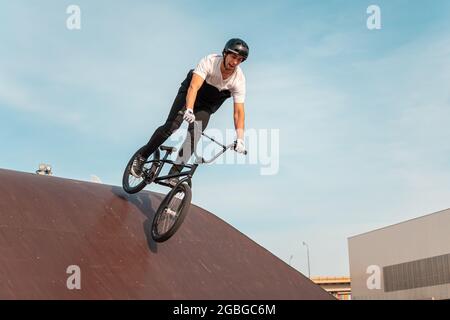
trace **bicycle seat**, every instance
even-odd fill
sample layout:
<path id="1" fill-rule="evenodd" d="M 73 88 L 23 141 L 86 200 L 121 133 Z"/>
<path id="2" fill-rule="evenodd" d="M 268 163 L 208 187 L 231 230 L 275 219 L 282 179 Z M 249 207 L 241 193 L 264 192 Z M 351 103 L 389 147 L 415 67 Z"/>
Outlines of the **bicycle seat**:
<path id="1" fill-rule="evenodd" d="M 176 152 L 178 150 L 174 147 L 162 146 L 160 146 L 160 149 L 163 151 L 168 151 L 170 153 Z"/>

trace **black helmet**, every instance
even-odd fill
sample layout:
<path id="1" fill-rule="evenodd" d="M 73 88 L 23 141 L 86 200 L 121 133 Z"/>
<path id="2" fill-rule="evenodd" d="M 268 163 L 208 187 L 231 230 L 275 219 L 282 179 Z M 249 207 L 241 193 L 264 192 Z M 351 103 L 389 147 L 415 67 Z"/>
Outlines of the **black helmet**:
<path id="1" fill-rule="evenodd" d="M 244 61 L 248 58 L 249 52 L 249 48 L 245 41 L 242 40 L 238 38 L 235 38 L 231 39 L 227 42 L 223 51 L 223 55 L 230 52 L 241 55 L 244 59 L 242 60 Z"/>

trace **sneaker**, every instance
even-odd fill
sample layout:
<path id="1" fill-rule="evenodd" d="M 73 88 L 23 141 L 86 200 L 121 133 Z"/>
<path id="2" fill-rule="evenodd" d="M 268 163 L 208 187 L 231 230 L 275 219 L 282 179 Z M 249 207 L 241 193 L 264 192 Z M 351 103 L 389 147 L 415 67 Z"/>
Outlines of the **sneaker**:
<path id="1" fill-rule="evenodd" d="M 143 170 L 142 171 L 144 162 L 145 164 L 146 158 L 142 157 L 143 156 L 138 155 L 133 162 L 133 163 L 130 169 L 130 173 L 136 178 L 140 178 L 142 176 Z"/>

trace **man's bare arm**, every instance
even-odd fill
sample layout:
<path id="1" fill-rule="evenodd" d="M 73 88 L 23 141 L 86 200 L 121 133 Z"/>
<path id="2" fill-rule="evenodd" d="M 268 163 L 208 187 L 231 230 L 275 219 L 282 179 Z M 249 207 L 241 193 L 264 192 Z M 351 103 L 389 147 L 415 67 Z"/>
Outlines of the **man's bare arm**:
<path id="1" fill-rule="evenodd" d="M 237 136 L 237 140 L 238 139 L 244 140 L 245 120 L 245 118 L 244 103 L 234 103 L 234 122 Z"/>
<path id="2" fill-rule="evenodd" d="M 188 90 L 186 98 L 186 107 L 193 110 L 198 91 L 201 87 L 203 85 L 204 79 L 202 78 L 198 75 L 194 73 L 189 87 Z"/>

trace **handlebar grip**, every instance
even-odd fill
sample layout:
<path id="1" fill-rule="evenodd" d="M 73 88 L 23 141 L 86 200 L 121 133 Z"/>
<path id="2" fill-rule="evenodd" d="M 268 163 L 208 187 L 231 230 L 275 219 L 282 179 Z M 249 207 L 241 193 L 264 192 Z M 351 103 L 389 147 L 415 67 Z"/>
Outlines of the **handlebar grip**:
<path id="1" fill-rule="evenodd" d="M 236 145 L 236 143 L 235 143 L 231 145 L 227 148 L 230 148 L 235 151 L 237 150 L 234 149 Z M 246 150 L 244 150 L 243 155 L 247 155 L 248 151 Z"/>

